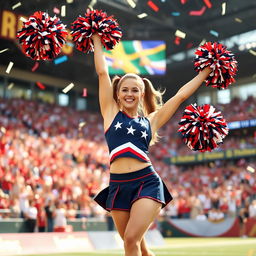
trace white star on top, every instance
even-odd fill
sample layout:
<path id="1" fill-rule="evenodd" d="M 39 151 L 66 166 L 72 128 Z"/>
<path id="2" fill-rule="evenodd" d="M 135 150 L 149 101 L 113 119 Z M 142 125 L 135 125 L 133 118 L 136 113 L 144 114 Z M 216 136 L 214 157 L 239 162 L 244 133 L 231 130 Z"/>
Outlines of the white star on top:
<path id="1" fill-rule="evenodd" d="M 146 132 L 147 131 L 141 131 L 142 135 L 141 137 L 143 138 L 144 136 L 145 140 L 148 135 Z"/>
<path id="2" fill-rule="evenodd" d="M 134 135 L 134 131 L 136 131 L 136 129 L 133 129 L 132 125 L 131 127 L 126 129 L 128 130 L 127 134 L 132 133 L 130 134 Z"/>
<path id="3" fill-rule="evenodd" d="M 143 127 L 147 128 L 147 125 L 145 121 L 141 121 L 140 123 L 142 128 Z"/>
<path id="4" fill-rule="evenodd" d="M 119 127 L 121 130 L 121 125 L 123 124 L 118 121 L 114 127 L 115 127 L 115 129 L 116 131 Z"/>

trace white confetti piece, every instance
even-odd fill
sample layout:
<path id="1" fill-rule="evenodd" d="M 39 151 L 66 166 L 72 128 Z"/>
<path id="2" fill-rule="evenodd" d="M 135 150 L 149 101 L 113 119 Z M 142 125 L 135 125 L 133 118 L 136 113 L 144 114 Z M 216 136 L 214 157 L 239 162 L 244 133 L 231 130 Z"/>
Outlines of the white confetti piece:
<path id="1" fill-rule="evenodd" d="M 71 83 L 63 89 L 62 92 L 66 93 L 71 90 L 74 86 L 74 85 L 75 84 Z"/>
<path id="2" fill-rule="evenodd" d="M 12 6 L 12 10 L 16 9 L 17 8 L 22 5 L 21 2 L 18 2 L 18 3 Z"/>
<path id="3" fill-rule="evenodd" d="M 239 23 L 242 23 L 242 20 L 239 18 L 235 18 L 235 21 Z"/>
<path id="4" fill-rule="evenodd" d="M 27 22 L 27 19 L 21 16 L 20 19 L 22 22 Z"/>
<path id="5" fill-rule="evenodd" d="M 1 127 L 1 130 L 0 128 L 1 132 L 5 134 L 6 132 L 6 128 L 5 127 Z"/>
<path id="6" fill-rule="evenodd" d="M 6 73 L 9 74 L 14 64 L 13 62 L 9 62 L 8 66 L 6 70 Z"/>
<path id="7" fill-rule="evenodd" d="M 61 7 L 61 16 L 64 17 L 66 16 L 66 7 L 67 6 L 63 5 Z"/>
<path id="8" fill-rule="evenodd" d="M 5 48 L 7 49 L 0 50 L 0 54 L 4 52 L 9 50 L 9 48 Z"/>
<path id="9" fill-rule="evenodd" d="M 226 11 L 226 2 L 223 2 L 222 5 L 222 13 L 220 14 L 225 15 Z"/>
<path id="10" fill-rule="evenodd" d="M 136 3 L 132 0 L 126 0 L 129 5 L 133 8 L 137 7 L 136 6 Z"/>
<path id="11" fill-rule="evenodd" d="M 13 88 L 14 84 L 13 82 L 9 84 L 7 88 L 9 90 L 11 90 Z"/>
<path id="12" fill-rule="evenodd" d="M 249 51 L 252 55 L 256 56 L 256 51 L 252 50 L 249 50 Z"/>
<path id="13" fill-rule="evenodd" d="M 175 35 L 176 36 L 177 36 L 184 39 L 186 37 L 186 33 L 183 32 L 179 30 L 176 30 Z"/>
<path id="14" fill-rule="evenodd" d="M 66 3 L 70 4 L 73 3 L 73 0 L 66 0 Z"/>
<path id="15" fill-rule="evenodd" d="M 145 13 L 142 13 L 136 16 L 141 19 L 146 17 L 149 16 Z"/>

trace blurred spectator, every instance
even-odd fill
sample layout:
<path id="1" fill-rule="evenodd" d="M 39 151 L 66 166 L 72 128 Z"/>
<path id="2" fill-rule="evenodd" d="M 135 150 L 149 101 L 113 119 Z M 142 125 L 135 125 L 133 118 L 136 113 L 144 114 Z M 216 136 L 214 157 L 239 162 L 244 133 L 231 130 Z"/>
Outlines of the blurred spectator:
<path id="1" fill-rule="evenodd" d="M 35 204 L 34 200 L 29 200 L 29 204 L 28 207 L 24 213 L 26 227 L 28 232 L 35 232 L 36 225 L 37 221 L 37 214 L 38 212 L 36 206 L 35 208 Z"/>
<path id="2" fill-rule="evenodd" d="M 249 217 L 254 218 L 256 219 L 256 200 L 253 200 L 249 206 Z"/>

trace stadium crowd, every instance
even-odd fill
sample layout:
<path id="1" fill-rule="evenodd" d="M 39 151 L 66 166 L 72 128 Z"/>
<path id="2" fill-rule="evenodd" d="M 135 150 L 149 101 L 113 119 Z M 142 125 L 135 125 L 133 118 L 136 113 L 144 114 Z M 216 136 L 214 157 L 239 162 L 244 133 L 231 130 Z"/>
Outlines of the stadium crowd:
<path id="1" fill-rule="evenodd" d="M 101 116 L 97 113 L 91 113 L 87 111 L 77 111 L 71 108 L 48 104 L 36 101 L 29 101 L 22 99 L 0 99 L 0 218 L 25 218 L 29 232 L 32 232 L 37 225 L 39 231 L 51 231 L 66 224 L 66 220 L 93 217 L 105 218 L 106 213 L 92 199 L 97 192 L 108 185 L 108 150 L 105 142 Z M 187 218 L 202 219 L 207 218 L 212 221 L 239 214 L 240 209 L 244 209 L 248 212 L 248 216 L 256 218 L 256 175 L 254 171 L 256 167 L 256 160 L 241 159 L 234 161 L 220 160 L 205 164 L 185 166 L 169 165 L 164 160 L 169 157 L 188 154 L 194 154 L 181 140 L 177 132 L 179 120 L 182 114 L 181 108 L 173 118 L 160 132 L 160 142 L 151 147 L 151 158 L 155 168 L 165 181 L 175 200 L 164 209 L 162 214 L 173 218 Z M 236 98 L 229 104 L 218 105 L 216 108 L 221 111 L 227 122 L 252 119 L 256 119 L 256 98 L 250 97 L 245 101 Z M 247 133 L 245 138 L 238 136 L 228 136 L 218 150 L 237 148 L 256 148 L 256 134 Z"/>

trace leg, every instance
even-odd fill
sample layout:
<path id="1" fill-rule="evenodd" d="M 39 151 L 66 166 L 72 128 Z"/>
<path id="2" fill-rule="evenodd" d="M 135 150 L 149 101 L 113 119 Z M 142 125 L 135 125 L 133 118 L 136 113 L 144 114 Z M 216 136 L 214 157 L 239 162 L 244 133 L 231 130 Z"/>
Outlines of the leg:
<path id="1" fill-rule="evenodd" d="M 113 211 L 112 209 L 111 214 L 117 230 L 122 239 L 124 240 L 124 235 L 127 224 L 129 220 L 130 214 L 130 212 L 114 210 Z M 140 247 L 141 247 L 142 255 L 143 256 L 154 256 L 154 255 L 148 248 L 144 237 L 143 236 Z"/>
<path id="2" fill-rule="evenodd" d="M 125 230 L 124 237 L 125 252 L 125 256 L 142 256 L 141 245 L 142 240 L 145 233 L 148 229 L 150 225 L 154 220 L 159 213 L 161 209 L 161 204 L 157 202 L 147 198 L 143 198 L 136 201 L 132 206 L 130 213 L 130 217 Z M 142 245 L 145 245 L 144 240 Z"/>

